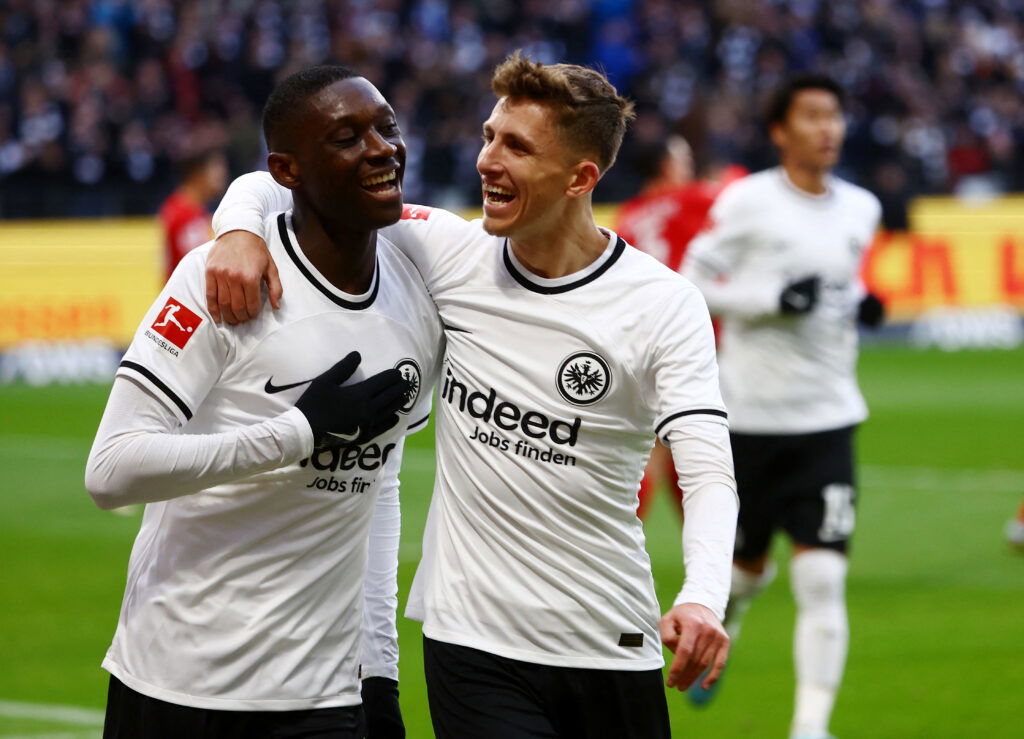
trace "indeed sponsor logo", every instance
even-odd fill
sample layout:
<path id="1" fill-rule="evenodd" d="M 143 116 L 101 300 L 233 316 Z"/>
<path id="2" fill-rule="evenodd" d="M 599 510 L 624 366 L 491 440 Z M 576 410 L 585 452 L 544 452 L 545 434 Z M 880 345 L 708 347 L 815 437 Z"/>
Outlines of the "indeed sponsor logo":
<path id="1" fill-rule="evenodd" d="M 552 419 L 539 411 L 524 411 L 516 404 L 498 399 L 495 388 L 488 388 L 486 392 L 471 389 L 455 378 L 448 366 L 441 396 L 450 406 L 457 406 L 459 411 L 503 430 L 510 431 L 521 430 L 524 435 L 537 439 L 548 438 L 555 444 L 575 446 L 583 419 L 577 417 L 571 421 Z"/>
<path id="2" fill-rule="evenodd" d="M 310 465 L 317 471 L 347 471 L 355 469 L 370 471 L 378 469 L 387 462 L 389 456 L 396 446 L 393 442 L 382 447 L 375 443 L 371 443 L 363 446 L 352 445 L 332 448 L 316 451 L 309 457 L 300 461 L 300 466 L 304 468 Z"/>

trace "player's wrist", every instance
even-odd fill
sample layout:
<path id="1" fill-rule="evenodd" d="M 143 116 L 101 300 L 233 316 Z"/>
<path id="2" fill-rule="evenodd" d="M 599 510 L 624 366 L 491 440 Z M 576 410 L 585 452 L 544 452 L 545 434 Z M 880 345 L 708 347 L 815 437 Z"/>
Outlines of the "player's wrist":
<path id="1" fill-rule="evenodd" d="M 689 590 L 684 586 L 673 603 L 673 608 L 689 604 L 701 606 L 709 610 L 715 617 L 721 621 L 724 617 L 727 599 L 718 598 L 714 597 L 709 594 L 696 592 Z"/>
<path id="2" fill-rule="evenodd" d="M 295 461 L 306 458 L 313 452 L 315 447 L 313 430 L 307 418 L 298 407 L 292 407 L 279 417 L 282 421 L 290 426 L 293 433 L 284 435 L 282 442 L 282 454 L 286 462 Z"/>

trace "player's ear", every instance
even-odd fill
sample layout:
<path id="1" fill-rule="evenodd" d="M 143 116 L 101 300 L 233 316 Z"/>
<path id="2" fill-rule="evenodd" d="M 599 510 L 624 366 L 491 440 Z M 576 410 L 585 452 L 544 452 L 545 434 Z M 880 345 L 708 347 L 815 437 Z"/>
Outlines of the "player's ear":
<path id="1" fill-rule="evenodd" d="M 289 189 L 296 189 L 301 183 L 301 179 L 298 164 L 294 156 L 287 153 L 271 152 L 267 158 L 269 172 L 278 183 Z"/>
<path id="2" fill-rule="evenodd" d="M 572 177 L 569 186 L 566 190 L 566 195 L 571 198 L 576 198 L 587 194 L 593 191 L 601 177 L 601 173 L 597 164 L 590 160 L 582 160 L 572 169 Z"/>
<path id="3" fill-rule="evenodd" d="M 784 128 L 781 123 L 775 123 L 769 127 L 769 135 L 770 139 L 776 148 L 782 149 L 786 141 L 786 136 Z"/>

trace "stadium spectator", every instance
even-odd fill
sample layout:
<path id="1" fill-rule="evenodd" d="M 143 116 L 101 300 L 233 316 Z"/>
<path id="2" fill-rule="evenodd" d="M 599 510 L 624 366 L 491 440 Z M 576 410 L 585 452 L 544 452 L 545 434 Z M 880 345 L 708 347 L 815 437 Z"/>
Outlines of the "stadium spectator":
<path id="1" fill-rule="evenodd" d="M 733 640 L 738 636 L 742 618 L 752 599 L 772 581 L 775 570 L 770 558 L 773 535 L 781 528 L 792 541 L 791 584 L 797 607 L 794 649 L 797 685 L 791 732 L 792 739 L 824 739 L 844 668 L 848 642 L 845 590 L 848 544 L 854 528 L 853 434 L 868 412 L 856 382 L 857 322 L 876 328 L 884 318 L 880 300 L 866 292 L 859 278 L 860 264 L 879 223 L 881 208 L 876 196 L 831 174 L 839 159 L 845 131 L 842 89 L 829 77 L 805 74 L 785 81 L 770 98 L 766 116 L 769 135 L 780 153 L 781 165 L 744 178 L 725 189 L 711 210 L 711 227 L 694 240 L 684 260 L 683 272 L 702 289 L 712 312 L 721 318 L 719 355 L 723 394 L 730 412 L 732 448 L 741 503 L 730 597 L 725 624 Z M 689 693 L 694 702 L 706 703 L 713 694 L 697 685 Z"/>
<path id="2" fill-rule="evenodd" d="M 227 184 L 228 171 L 226 158 L 220 150 L 212 149 L 184 159 L 179 165 L 181 184 L 161 205 L 159 213 L 164 235 L 165 274 L 168 279 L 177 265 L 188 252 L 212 239 L 211 217 L 206 205 L 222 195 Z"/>
<path id="3" fill-rule="evenodd" d="M 109 0 L 14 0 L 0 5 L 0 177 L 5 178 L 0 209 L 5 217 L 75 213 L 152 212 L 165 195 L 169 166 L 183 156 L 179 145 L 214 125 L 231 137 L 226 144 L 236 170 L 249 170 L 255 161 L 245 131 L 233 119 L 256 112 L 275 80 L 303 66 L 335 59 L 360 68 L 406 113 L 402 124 L 418 133 L 410 143 L 409 193 L 439 205 L 477 202 L 471 170 L 473 123 L 480 116 L 479 101 L 486 98 L 489 71 L 512 48 L 523 47 L 539 60 L 607 65 L 624 93 L 672 127 L 682 121 L 707 131 L 691 141 L 702 155 L 759 170 L 767 165 L 766 145 L 751 104 L 789 72 L 811 68 L 839 78 L 849 93 L 849 156 L 840 171 L 874 190 L 878 164 L 897 160 L 905 170 L 911 193 L 1018 189 L 1024 186 L 1024 95 L 1024 4 L 1017 0 L 860 2 L 856 1 L 753 0 L 745 3 L 653 0 L 601 3 L 567 0 L 513 4 L 400 0 L 384 3 L 327 0 L 239 2 L 216 0 L 117 2 Z M 596 195 L 603 200 L 621 200 L 635 191 L 625 172 L 610 172 Z"/>
<path id="4" fill-rule="evenodd" d="M 116 632 L 102 666 L 111 673 L 104 736 L 114 739 L 298 737 L 366 738 L 397 739 L 404 736 L 397 695 L 398 657 L 396 622 L 399 527 L 398 476 L 405 434 L 425 426 L 440 361 L 441 326 L 415 267 L 376 231 L 399 219 L 405 148 L 392 110 L 372 84 L 342 67 L 315 67 L 283 80 L 266 103 L 264 126 L 273 177 L 295 195 L 293 209 L 268 217 L 263 230 L 273 246 L 290 299 L 278 311 L 243 327 L 216 326 L 205 309 L 207 246 L 187 255 L 145 317 L 119 369 L 87 464 L 86 486 L 100 507 L 146 502 L 146 510 L 129 565 L 128 582 Z"/>
<path id="5" fill-rule="evenodd" d="M 542 65 L 516 55 L 497 67 L 492 82 L 498 101 L 486 122 L 477 168 L 484 199 L 484 220 L 467 222 L 451 213 L 415 206 L 401 223 L 383 233 L 416 261 L 441 314 L 447 337 L 445 373 L 439 397 L 438 470 L 421 560 L 406 614 L 423 622 L 425 671 L 433 726 L 439 739 L 495 736 L 668 737 L 661 641 L 675 654 L 666 684 L 683 690 L 708 666 L 707 688 L 723 669 L 729 646 L 719 620 L 726 598 L 736 509 L 724 409 L 721 405 L 710 320 L 698 290 L 593 222 L 591 193 L 615 158 L 633 107 L 597 72 L 574 65 Z M 683 543 L 687 575 L 682 591 L 661 621 L 634 501 L 640 470 L 656 433 L 671 448 L 687 493 Z M 207 281 L 220 287 L 209 308 L 237 318 L 261 307 L 235 298 L 255 294 L 269 255 L 251 234 L 229 237 Z M 287 205 L 288 193 L 259 172 L 232 184 L 214 220 L 219 234 L 237 227 L 261 234 L 259 212 Z M 228 277 L 248 272 L 248 285 Z"/>

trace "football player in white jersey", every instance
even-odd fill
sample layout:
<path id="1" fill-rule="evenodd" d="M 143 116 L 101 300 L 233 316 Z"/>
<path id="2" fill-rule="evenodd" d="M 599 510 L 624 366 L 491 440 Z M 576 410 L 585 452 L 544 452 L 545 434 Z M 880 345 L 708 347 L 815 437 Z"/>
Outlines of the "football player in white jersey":
<path id="1" fill-rule="evenodd" d="M 86 469 L 86 486 L 100 507 L 147 503 L 130 561 L 125 596 L 112 645 L 102 665 L 111 673 L 104 737 L 332 737 L 338 739 L 372 737 L 404 737 L 397 697 L 396 577 L 399 523 L 397 478 L 405 435 L 425 424 L 440 361 L 441 325 L 415 265 L 376 231 L 400 218 L 405 149 L 393 111 L 373 85 L 343 67 L 318 67 L 295 74 L 274 89 L 263 114 L 272 176 L 294 196 L 294 209 L 268 217 L 263 230 L 290 296 L 286 304 L 243 326 L 216 325 L 205 309 L 205 266 L 210 244 L 187 254 L 146 316 L 118 371 Z"/>
<path id="2" fill-rule="evenodd" d="M 880 218 L 880 202 L 870 193 L 830 174 L 840 155 L 845 130 L 841 88 L 828 77 L 808 75 L 793 78 L 772 96 L 767 117 L 770 135 L 781 156 L 781 165 L 731 184 L 712 207 L 709 228 L 691 244 L 682 271 L 702 289 L 712 312 L 721 316 L 719 359 L 723 394 L 730 411 L 731 433 L 741 507 L 726 629 L 735 640 L 749 601 L 771 581 L 775 570 L 769 557 L 772 534 L 780 528 L 792 539 L 791 583 L 798 610 L 794 646 L 797 680 L 795 711 L 790 732 L 795 737 L 825 737 L 849 642 L 845 604 L 846 552 L 854 522 L 853 431 L 867 414 L 856 380 L 857 322 L 876 327 L 884 318 L 881 301 L 866 292 L 858 276 L 863 255 L 872 240 Z M 697 686 L 689 692 L 696 703 L 704 703 L 712 696 Z"/>
<path id="3" fill-rule="evenodd" d="M 447 345 L 439 398 L 437 475 L 422 556 L 406 614 L 423 622 L 426 675 L 432 719 L 437 737 L 667 737 L 670 731 L 662 675 L 661 640 L 675 653 L 667 685 L 684 689 L 709 665 L 708 686 L 724 667 L 729 643 L 720 622 L 727 596 L 736 509 L 725 409 L 720 399 L 710 318 L 700 294 L 689 282 L 593 222 L 590 193 L 617 154 L 632 108 L 600 74 L 575 65 L 541 65 L 515 55 L 497 68 L 491 85 L 499 99 L 483 128 L 484 142 L 477 162 L 484 196 L 484 218 L 469 223 L 446 211 L 408 206 L 404 220 L 384 232 L 417 263 L 444 321 Z M 686 581 L 674 605 L 660 621 L 637 506 L 637 488 L 656 434 L 673 450 L 684 492 Z M 224 240 L 220 272 L 211 268 L 224 314 L 235 320 L 250 315 L 244 296 L 257 289 L 268 260 L 250 235 L 233 232 Z M 236 183 L 218 211 L 217 232 L 241 228 L 257 233 L 260 213 L 287 204 L 288 193 L 256 173 Z M 246 270 L 249 282 L 228 285 L 224 274 Z"/>

